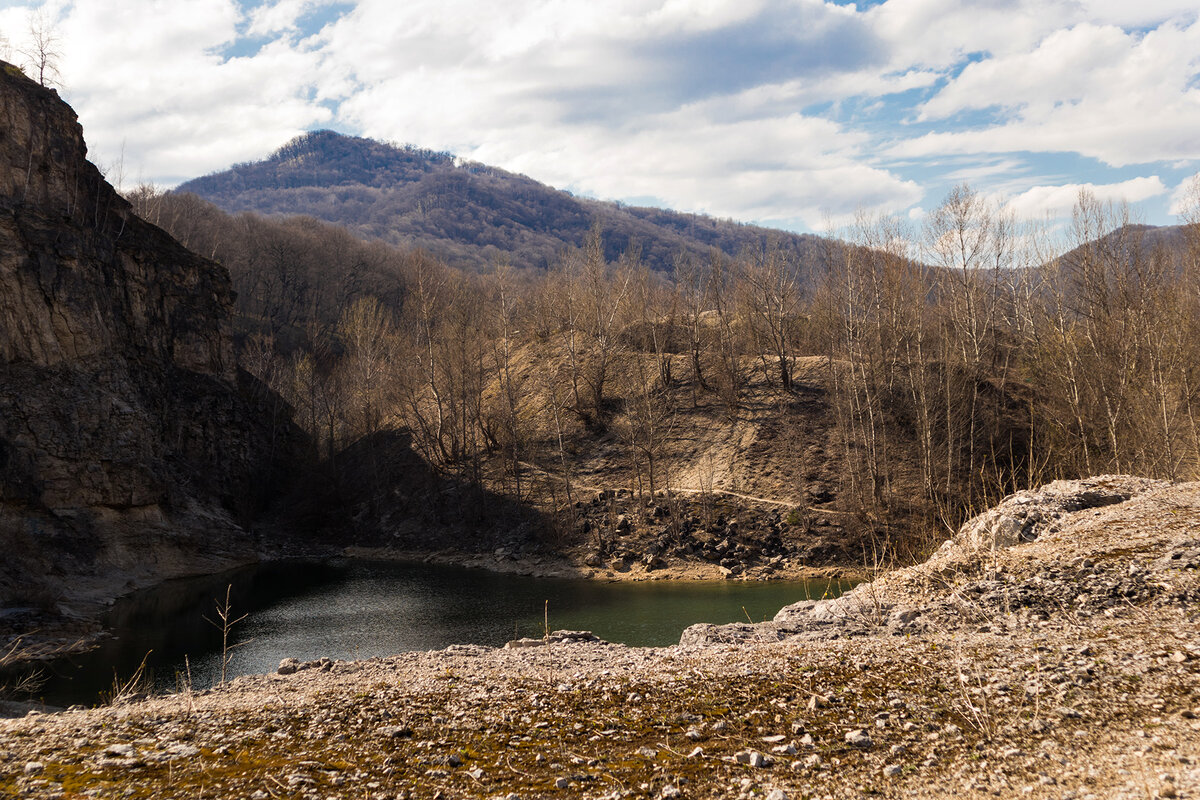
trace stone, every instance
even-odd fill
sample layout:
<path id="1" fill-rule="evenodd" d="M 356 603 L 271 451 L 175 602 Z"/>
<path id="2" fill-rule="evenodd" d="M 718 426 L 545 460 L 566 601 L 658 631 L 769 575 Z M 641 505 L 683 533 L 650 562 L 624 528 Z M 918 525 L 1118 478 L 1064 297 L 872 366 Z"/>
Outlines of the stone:
<path id="1" fill-rule="evenodd" d="M 636 752 L 637 755 L 652 760 L 657 759 L 658 755 L 658 751 L 648 747 L 641 747 Z"/>
<path id="2" fill-rule="evenodd" d="M 506 642 L 504 649 L 510 650 L 544 646 L 548 643 L 543 639 L 539 639 L 524 637 L 519 639 L 513 640 Z"/>
<path id="3" fill-rule="evenodd" d="M 757 750 L 746 750 L 735 753 L 734 760 L 738 763 L 745 764 L 755 768 L 764 768 L 770 766 L 774 761 Z"/>
<path id="4" fill-rule="evenodd" d="M 412 729 L 406 726 L 398 726 L 385 726 L 378 729 L 377 734 L 382 737 L 387 738 L 410 738 L 414 735 Z"/>
<path id="5" fill-rule="evenodd" d="M 188 758 L 199 754 L 202 751 L 196 746 L 183 743 L 177 743 L 168 746 L 166 749 L 167 754 L 176 758 Z"/>
<path id="6" fill-rule="evenodd" d="M 767 794 L 765 800 L 789 800 L 789 796 L 782 788 L 772 788 Z"/>
<path id="7" fill-rule="evenodd" d="M 565 789 L 569 788 L 570 784 L 570 780 L 566 777 L 560 777 L 555 780 L 555 787 L 559 789 Z"/>
<path id="8" fill-rule="evenodd" d="M 23 768 L 24 775 L 34 775 L 42 773 L 45 768 L 44 764 L 41 762 L 32 761 L 26 763 Z"/>
<path id="9" fill-rule="evenodd" d="M 286 675 L 295 673 L 301 668 L 301 662 L 294 658 L 285 658 L 280 661 L 276 672 L 281 675 Z"/>
<path id="10" fill-rule="evenodd" d="M 898 765 L 888 765 L 883 768 L 883 776 L 890 778 L 898 777 L 903 771 L 902 767 Z"/>
<path id="11" fill-rule="evenodd" d="M 844 739 L 846 743 L 858 748 L 867 749 L 873 746 L 873 741 L 865 729 L 855 729 L 846 733 Z"/>

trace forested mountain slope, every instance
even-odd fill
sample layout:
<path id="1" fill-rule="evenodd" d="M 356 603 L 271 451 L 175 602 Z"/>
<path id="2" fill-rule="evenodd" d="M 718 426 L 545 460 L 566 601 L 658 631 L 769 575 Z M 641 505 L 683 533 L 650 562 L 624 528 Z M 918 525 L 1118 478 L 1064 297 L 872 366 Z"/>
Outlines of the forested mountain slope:
<path id="1" fill-rule="evenodd" d="M 449 154 L 387 144 L 322 130 L 296 138 L 264 161 L 235 165 L 232 169 L 186 182 L 177 191 L 194 193 L 231 212 L 254 211 L 266 214 L 306 215 L 342 225 L 359 235 L 406 247 L 419 247 L 452 265 L 478 271 L 505 260 L 517 267 L 545 268 L 555 263 L 565 247 L 580 247 L 593 224 L 603 227 L 607 259 L 615 260 L 636 242 L 643 258 L 653 269 L 670 272 L 679 253 L 706 258 L 713 247 L 733 256 L 746 247 L 760 249 L 766 240 L 776 241 L 810 269 L 820 262 L 826 242 L 818 236 L 792 234 L 703 216 L 649 208 L 638 208 L 581 198 L 500 169 L 457 159 Z"/>

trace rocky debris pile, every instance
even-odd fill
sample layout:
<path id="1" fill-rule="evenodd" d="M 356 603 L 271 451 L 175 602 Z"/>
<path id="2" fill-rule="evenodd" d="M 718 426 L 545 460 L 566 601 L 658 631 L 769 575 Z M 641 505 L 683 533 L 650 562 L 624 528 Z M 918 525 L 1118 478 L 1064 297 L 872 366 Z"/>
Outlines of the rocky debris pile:
<path id="1" fill-rule="evenodd" d="M 1196 485 L 1173 486 L 1165 482 L 1122 476 L 1103 476 L 1086 480 L 1054 482 L 1036 490 L 1015 494 L 969 522 L 926 563 L 891 572 L 833 599 L 800 602 L 782 609 L 770 623 L 694 626 L 683 633 L 681 644 L 694 646 L 742 641 L 778 641 L 793 636 L 813 639 L 868 635 L 882 630 L 895 635 L 923 634 L 971 625 L 982 631 L 1005 631 L 1067 611 L 1076 620 L 1127 613 L 1131 608 L 1157 604 L 1188 605 L 1200 597 L 1195 565 L 1199 562 L 1196 538 L 1171 496 L 1195 497 Z M 1122 525 L 1137 527 L 1138 535 L 1122 535 Z"/>
<path id="2" fill-rule="evenodd" d="M 626 489 L 595 491 L 589 498 L 576 501 L 569 511 L 574 515 L 576 536 L 588 543 L 583 558 L 588 567 L 624 573 L 636 568 L 650 572 L 665 568 L 669 562 L 679 560 L 709 563 L 719 567 L 728 578 L 747 574 L 766 575 L 790 565 L 826 565 L 845 555 L 845 532 L 825 515 L 755 502 L 728 495 L 667 494 L 661 491 L 650 498 L 638 498 Z"/>
<path id="3" fill-rule="evenodd" d="M 1167 482 L 1136 477 L 1108 475 L 1082 480 L 1052 482 L 1037 489 L 1022 491 L 1006 498 L 998 505 L 973 518 L 963 525 L 957 535 L 943 545 L 944 555 L 958 554 L 974 555 L 1035 540 L 1044 532 L 1057 532 L 1065 518 L 1080 511 L 1099 508 L 1124 502 L 1138 495 L 1167 486 Z"/>

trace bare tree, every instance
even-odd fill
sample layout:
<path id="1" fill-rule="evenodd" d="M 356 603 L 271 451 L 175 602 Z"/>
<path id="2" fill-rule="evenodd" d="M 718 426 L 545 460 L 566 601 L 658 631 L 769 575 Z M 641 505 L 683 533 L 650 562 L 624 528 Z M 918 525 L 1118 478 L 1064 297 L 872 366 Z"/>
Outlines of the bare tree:
<path id="1" fill-rule="evenodd" d="M 61 39 L 57 29 L 57 21 L 42 8 L 30 13 L 28 32 L 29 42 L 17 52 L 25 59 L 24 67 L 30 71 L 41 85 L 48 88 L 61 87 L 58 64 L 62 56 L 60 49 Z"/>

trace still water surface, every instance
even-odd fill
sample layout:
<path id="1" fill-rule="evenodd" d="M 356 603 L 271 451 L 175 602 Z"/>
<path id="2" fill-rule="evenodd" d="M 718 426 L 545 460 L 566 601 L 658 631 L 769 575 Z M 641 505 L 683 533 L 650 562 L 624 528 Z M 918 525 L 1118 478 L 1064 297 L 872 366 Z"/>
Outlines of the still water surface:
<path id="1" fill-rule="evenodd" d="M 42 693 L 49 704 L 94 703 L 102 691 L 111 690 L 114 676 L 126 680 L 145 656 L 157 690 L 173 690 L 189 669 L 194 689 L 207 688 L 219 680 L 221 633 L 204 618 L 217 621 L 216 604 L 230 584 L 233 616 L 248 615 L 232 629 L 229 676 L 272 671 L 285 656 L 302 660 L 367 658 L 465 643 L 498 646 L 517 636 L 542 636 L 547 609 L 551 629 L 589 630 L 605 640 L 637 646 L 674 645 L 688 624 L 770 619 L 783 605 L 844 590 L 848 586 L 825 582 L 676 582 L 606 583 L 585 580 L 534 578 L 458 568 L 383 562 L 341 561 L 329 563 L 277 563 L 246 568 L 216 576 L 174 581 L 118 601 L 107 620 L 116 637 L 91 654 L 57 666 Z"/>

